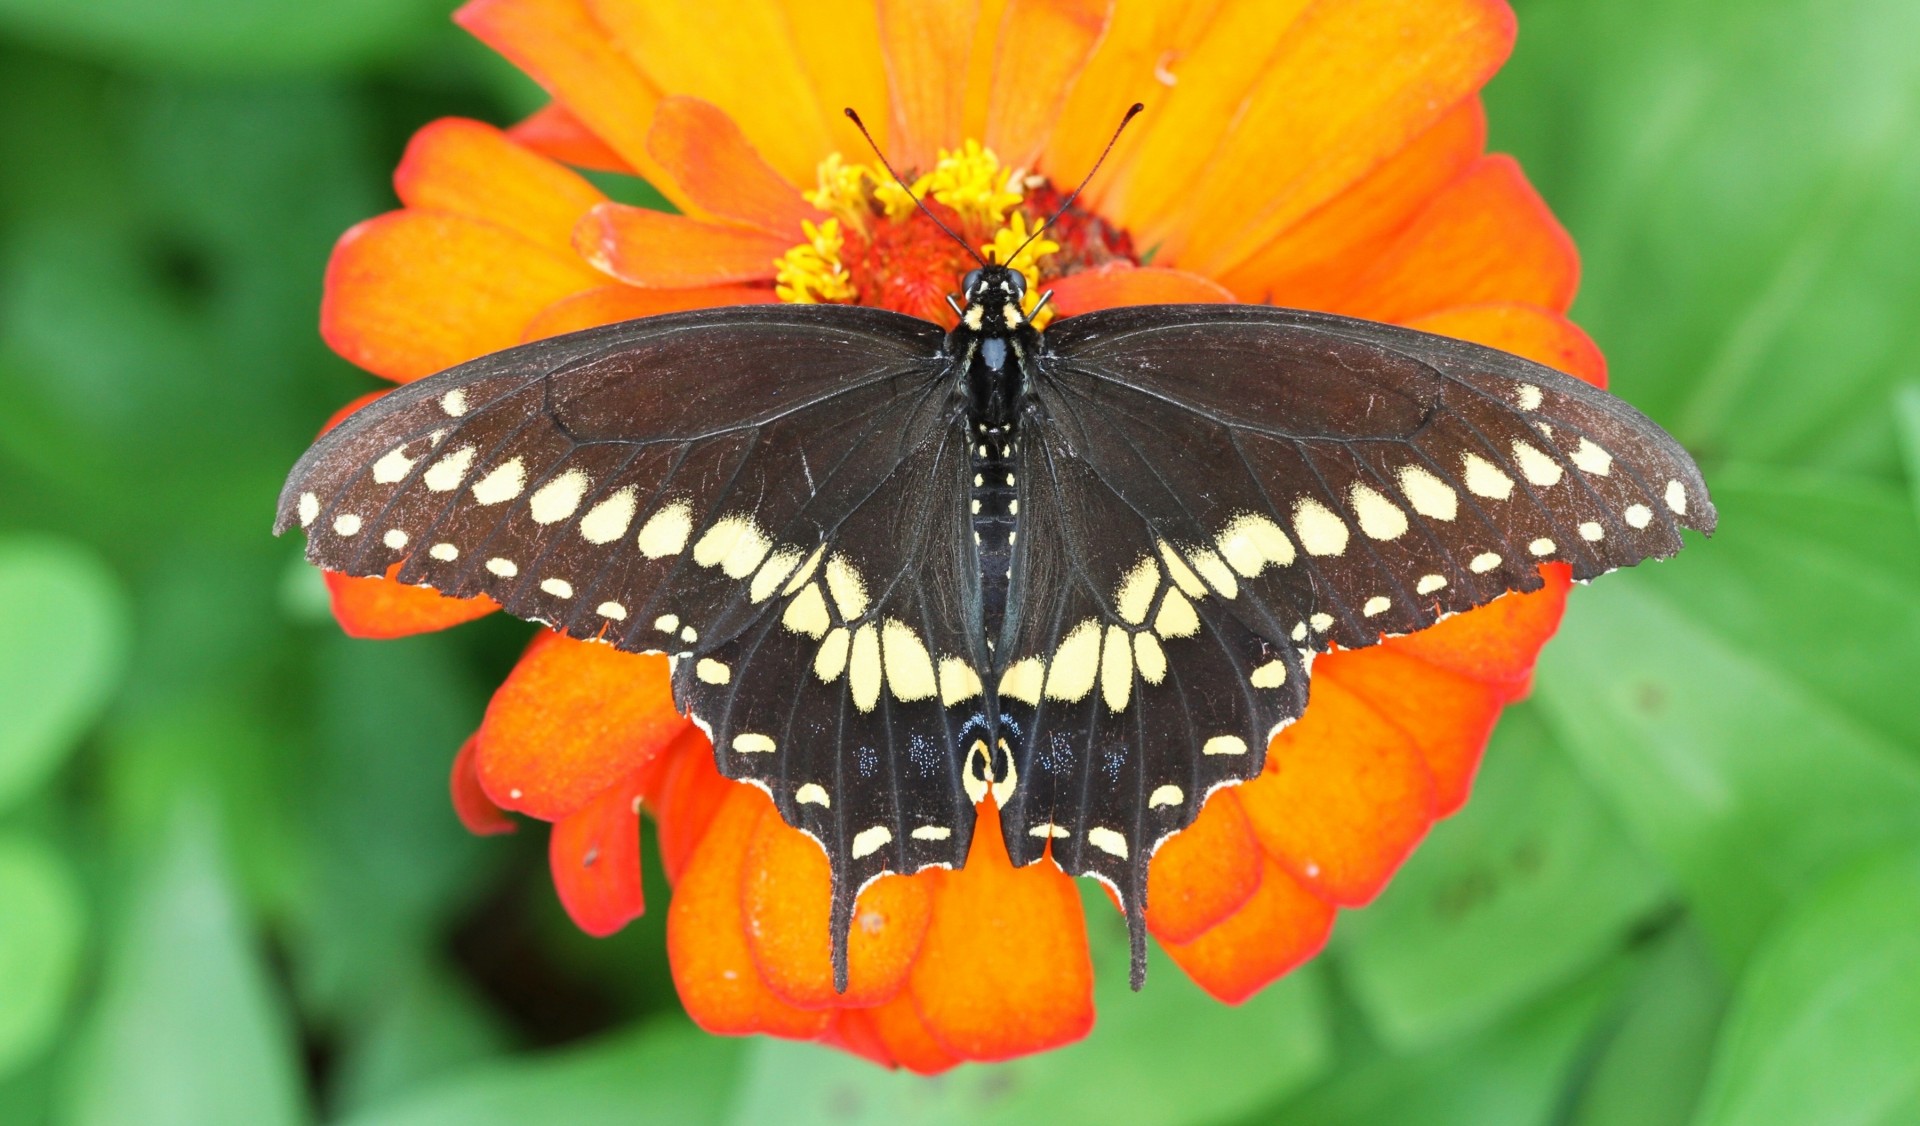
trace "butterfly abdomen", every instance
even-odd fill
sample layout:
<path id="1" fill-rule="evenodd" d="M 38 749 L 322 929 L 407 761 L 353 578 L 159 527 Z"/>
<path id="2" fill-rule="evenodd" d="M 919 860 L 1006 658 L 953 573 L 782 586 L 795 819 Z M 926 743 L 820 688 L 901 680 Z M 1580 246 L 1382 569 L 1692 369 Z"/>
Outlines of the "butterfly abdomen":
<path id="1" fill-rule="evenodd" d="M 1018 453 L 1013 428 L 975 426 L 971 451 L 971 510 L 980 574 L 985 637 L 998 638 L 1005 614 L 1019 510 L 1018 489 L 1014 461 Z"/>

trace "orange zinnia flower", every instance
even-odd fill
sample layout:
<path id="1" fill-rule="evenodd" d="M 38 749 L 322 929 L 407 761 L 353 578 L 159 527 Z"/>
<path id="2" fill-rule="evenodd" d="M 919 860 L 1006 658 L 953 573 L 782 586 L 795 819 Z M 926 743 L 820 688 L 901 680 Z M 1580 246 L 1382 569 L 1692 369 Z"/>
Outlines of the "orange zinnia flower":
<path id="1" fill-rule="evenodd" d="M 509 131 L 451 118 L 419 131 L 395 176 L 404 209 L 364 222 L 342 237 L 328 271 L 322 330 L 336 351 L 379 376 L 405 382 L 508 345 L 611 321 L 693 307 L 780 300 L 875 303 L 943 321 L 965 256 L 870 166 L 840 107 L 865 109 L 887 151 L 952 227 L 1006 253 L 1089 165 L 1127 103 L 1149 106 L 1077 209 L 1016 263 L 1062 316 L 1123 303 L 1256 300 L 1392 321 L 1502 347 L 1601 384 L 1602 357 L 1565 315 L 1577 281 L 1575 249 L 1510 158 L 1486 154 L 1479 90 L 1510 50 L 1514 20 L 1501 0 L 1113 0 L 651 2 L 647 0 L 472 0 L 457 20 L 547 87 L 553 103 Z M 964 871 L 886 877 L 859 899 L 847 992 L 833 990 L 828 943 L 828 862 L 818 847 L 782 822 L 763 792 L 719 777 L 708 741 L 673 710 L 665 661 L 541 633 L 499 691 L 453 767 L 455 808 L 478 833 L 512 828 L 502 809 L 552 822 L 551 861 L 560 898 L 583 929 L 605 935 L 641 912 L 638 811 L 650 811 L 674 893 L 667 932 L 675 981 L 689 1013 L 709 1030 L 818 1039 L 923 1073 L 1060 1046 L 1091 1028 L 1092 984 L 1080 898 L 1052 865 L 1011 868 L 988 800 Z M 1150 866 L 1148 926 L 1172 961 L 1221 1000 L 1240 1001 L 1319 950 L 1338 910 L 1371 900 L 1434 820 L 1459 808 L 1500 708 L 1526 692 L 1537 650 L 1557 626 L 1569 580 L 1554 564 L 1547 585 L 1365 651 L 1331 653 L 1315 664 L 1312 707 L 1271 746 L 1263 777 L 1214 796 L 1191 828 L 1167 843 Z M 497 608 L 389 581 L 328 576 L 338 620 L 351 634 L 386 637 L 449 626 Z M 568 165 L 644 176 L 682 210 L 678 216 L 612 203 Z"/>

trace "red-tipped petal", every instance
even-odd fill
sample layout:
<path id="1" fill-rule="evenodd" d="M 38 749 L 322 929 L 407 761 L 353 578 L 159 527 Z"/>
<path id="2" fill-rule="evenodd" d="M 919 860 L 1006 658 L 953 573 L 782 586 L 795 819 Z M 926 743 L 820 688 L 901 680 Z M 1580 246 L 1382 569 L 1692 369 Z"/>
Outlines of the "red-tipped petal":
<path id="1" fill-rule="evenodd" d="M 818 219 L 820 214 L 803 200 L 798 190 L 767 164 L 730 117 L 710 102 L 678 95 L 661 101 L 647 140 L 654 157 L 701 207 L 716 218 L 741 223 L 793 243 L 803 239 L 802 219 Z"/>
<path id="2" fill-rule="evenodd" d="M 521 144 L 554 159 L 574 166 L 629 175 L 638 175 L 632 166 L 560 103 L 551 102 L 507 130 L 507 134 Z"/>
<path id="3" fill-rule="evenodd" d="M 705 222 L 653 210 L 605 202 L 592 209 L 575 230 L 574 244 L 582 256 L 606 274 L 631 285 L 658 288 L 686 288 L 771 279 L 775 272 L 774 261 L 790 247 L 791 241 L 747 228 Z"/>
<path id="4" fill-rule="evenodd" d="M 450 777 L 451 802 L 460 821 L 469 832 L 483 837 L 517 831 L 517 823 L 488 798 L 478 779 L 475 766 L 477 734 L 464 741 L 453 762 Z"/>
<path id="5" fill-rule="evenodd" d="M 453 598 L 427 587 L 404 584 L 393 578 L 403 564 L 395 563 L 384 576 L 354 577 L 335 572 L 322 572 L 334 618 L 348 636 L 365 639 L 392 639 L 445 629 L 491 614 L 500 608 L 498 603 L 483 594 L 467 598 Z"/>
<path id="6" fill-rule="evenodd" d="M 1503 699 L 1510 701 L 1525 695 L 1540 648 L 1557 631 L 1571 584 L 1570 570 L 1565 564 L 1548 564 L 1540 568 L 1546 587 L 1533 593 L 1510 593 L 1485 606 L 1454 616 L 1425 630 L 1387 641 L 1385 645 L 1434 665 L 1500 688 Z"/>
<path id="7" fill-rule="evenodd" d="M 1496 689 L 1383 646 L 1375 649 L 1324 654 L 1313 668 L 1315 690 L 1328 681 L 1337 682 L 1412 740 L 1422 755 L 1434 779 L 1435 815 L 1443 818 L 1458 809 L 1466 799 L 1483 750 L 1502 709 L 1504 695 Z"/>
<path id="8" fill-rule="evenodd" d="M 675 882 L 699 845 L 722 803 L 738 785 L 720 775 L 715 765 L 712 744 L 699 728 L 690 724 L 659 757 L 666 763 L 650 800 L 655 813 L 657 845 L 667 877 Z"/>
<path id="9" fill-rule="evenodd" d="M 1149 866 L 1147 925 L 1162 942 L 1181 942 L 1193 940 L 1241 907 L 1258 890 L 1264 861 L 1262 852 L 1231 789 L 1215 792 L 1193 824 L 1164 843 L 1153 856 Z"/>
<path id="10" fill-rule="evenodd" d="M 571 230 L 582 214 L 606 198 L 584 178 L 564 166 L 521 145 L 493 126 L 461 118 L 443 118 L 416 131 L 394 176 L 395 191 L 409 208 L 453 213 L 497 224 L 563 255 L 571 250 Z"/>
<path id="11" fill-rule="evenodd" d="M 574 923 L 587 933 L 599 937 L 611 936 L 644 911 L 637 788 L 630 779 L 626 784 L 609 787 L 587 804 L 553 825 L 549 845 L 550 866 L 557 894 Z"/>
<path id="12" fill-rule="evenodd" d="M 949 1051 L 933 1036 L 919 1012 L 909 991 L 903 991 L 890 1001 L 864 1011 L 874 1032 L 893 1060 L 906 1069 L 922 1075 L 932 1075 L 946 1071 L 963 1061 Z"/>
<path id="13" fill-rule="evenodd" d="M 1258 890 L 1238 912 L 1189 943 L 1161 943 L 1166 953 L 1199 985 L 1222 1002 L 1237 1004 L 1314 955 L 1324 946 L 1335 916 L 1335 909 L 1289 875 L 1282 867 L 1268 860 Z"/>
<path id="14" fill-rule="evenodd" d="M 1409 327 L 1499 348 L 1539 362 L 1602 388 L 1607 386 L 1606 360 L 1590 336 L 1562 315 L 1538 306 L 1510 303 L 1491 303 L 1446 309 L 1406 322 Z"/>

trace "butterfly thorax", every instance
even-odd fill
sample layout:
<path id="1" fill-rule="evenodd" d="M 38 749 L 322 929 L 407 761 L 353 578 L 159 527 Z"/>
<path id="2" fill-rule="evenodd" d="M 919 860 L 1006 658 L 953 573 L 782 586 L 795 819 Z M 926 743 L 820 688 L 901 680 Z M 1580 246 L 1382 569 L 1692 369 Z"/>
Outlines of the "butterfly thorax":
<path id="1" fill-rule="evenodd" d="M 1023 315 L 1024 276 L 1004 266 L 989 266 L 970 272 L 962 284 L 967 303 L 948 339 L 949 354 L 964 361 L 968 398 L 968 426 L 971 485 L 970 507 L 980 576 L 985 637 L 997 638 L 1004 618 L 1019 513 L 1018 486 L 1014 465 L 1017 455 L 1017 420 L 1024 390 L 1023 363 L 1039 349 L 1039 334 Z"/>

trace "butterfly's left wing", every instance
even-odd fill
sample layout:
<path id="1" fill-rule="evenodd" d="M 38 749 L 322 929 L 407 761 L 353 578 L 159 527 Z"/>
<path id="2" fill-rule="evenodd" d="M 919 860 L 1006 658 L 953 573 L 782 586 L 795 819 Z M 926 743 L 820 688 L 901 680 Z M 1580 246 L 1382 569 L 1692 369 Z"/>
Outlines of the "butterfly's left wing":
<path id="1" fill-rule="evenodd" d="M 1161 842 L 1193 821 L 1211 790 L 1257 776 L 1271 736 L 1305 710 L 1312 655 L 1332 645 L 1360 648 L 1540 583 L 1539 563 L 1566 562 L 1580 579 L 1679 550 L 1682 525 L 1711 532 L 1715 515 L 1693 461 L 1670 437 L 1624 402 L 1535 362 L 1459 341 L 1349 318 L 1256 306 L 1164 306 L 1114 309 L 1063 320 L 1047 332 L 1020 427 L 1020 523 L 1005 632 L 995 654 L 999 709 L 1017 780 L 1002 816 L 1008 849 L 1016 864 L 1050 853 L 1069 873 L 1094 875 L 1113 885 L 1127 907 L 1141 973 L 1147 861 Z"/>
<path id="2" fill-rule="evenodd" d="M 967 512 L 966 423 L 938 326 L 877 309 L 754 305 L 647 318 L 506 350 L 395 390 L 323 436 L 293 470 L 281 499 L 277 529 L 304 526 L 313 563 L 357 576 L 385 573 L 456 596 L 491 595 L 510 612 L 584 639 L 671 658 L 675 701 L 711 734 L 723 773 L 766 789 L 788 823 L 812 835 L 827 851 L 834 878 L 833 937 L 836 969 L 845 981 L 845 940 L 856 890 L 881 873 L 963 863 L 974 821 L 956 749 L 964 721 L 979 714 L 985 651 Z"/>

